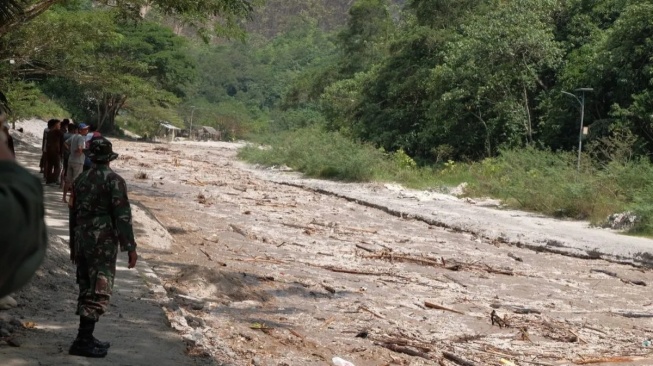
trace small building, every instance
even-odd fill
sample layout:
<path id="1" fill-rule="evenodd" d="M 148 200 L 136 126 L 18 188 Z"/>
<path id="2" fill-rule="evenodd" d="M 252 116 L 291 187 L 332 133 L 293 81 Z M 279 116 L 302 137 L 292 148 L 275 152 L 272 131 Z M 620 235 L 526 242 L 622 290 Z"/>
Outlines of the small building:
<path id="1" fill-rule="evenodd" d="M 181 130 L 181 129 L 168 123 L 163 122 L 161 123 L 160 124 L 159 129 L 157 132 L 157 136 L 160 137 L 164 138 L 170 141 L 174 140 L 180 134 Z"/>
<path id="2" fill-rule="evenodd" d="M 212 127 L 208 126 L 199 126 L 194 132 L 193 130 L 195 137 L 199 140 L 205 140 L 203 141 L 212 140 L 221 140 L 221 132 Z"/>

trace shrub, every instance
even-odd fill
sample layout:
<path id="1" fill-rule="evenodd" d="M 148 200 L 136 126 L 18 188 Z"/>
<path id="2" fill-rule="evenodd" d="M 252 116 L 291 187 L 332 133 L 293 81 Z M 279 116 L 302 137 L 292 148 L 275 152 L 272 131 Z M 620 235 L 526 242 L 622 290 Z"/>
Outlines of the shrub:
<path id="1" fill-rule="evenodd" d="M 312 177 L 327 178 L 348 181 L 368 181 L 372 179 L 376 167 L 384 162 L 385 158 L 381 152 L 368 145 L 359 144 L 335 132 L 327 132 L 316 126 L 289 132 L 283 133 L 270 140 L 271 149 L 262 149 L 256 146 L 248 146 L 241 150 L 240 156 L 248 161 L 265 165 L 287 165 Z"/>

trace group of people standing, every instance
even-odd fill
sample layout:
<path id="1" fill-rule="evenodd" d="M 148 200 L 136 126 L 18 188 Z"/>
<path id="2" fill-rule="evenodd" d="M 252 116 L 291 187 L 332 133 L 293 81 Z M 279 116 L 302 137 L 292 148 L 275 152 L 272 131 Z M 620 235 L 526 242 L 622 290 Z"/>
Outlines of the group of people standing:
<path id="1" fill-rule="evenodd" d="M 67 195 L 70 190 L 75 179 L 84 171 L 90 169 L 92 163 L 88 157 L 89 153 L 90 142 L 94 139 L 101 137 L 100 133 L 96 131 L 90 131 L 91 127 L 83 123 L 76 124 L 68 119 L 52 119 L 47 122 L 47 128 L 43 131 L 42 148 L 42 155 L 40 163 L 40 169 L 43 174 L 46 185 L 60 186 L 63 190 L 62 201 L 67 202 Z"/>
<path id="2" fill-rule="evenodd" d="M 69 350 L 69 355 L 97 358 L 105 357 L 111 344 L 94 338 L 95 325 L 108 309 L 115 277 L 118 250 L 126 251 L 128 255 L 127 268 L 134 268 L 138 259 L 132 223 L 131 210 L 125 180 L 110 168 L 110 163 L 119 156 L 114 152 L 110 141 L 96 132 L 91 133 L 89 126 L 82 123 L 77 125 L 68 120 L 61 121 L 54 119 L 49 121 L 43 137 L 41 170 L 48 185 L 63 183 L 65 202 L 69 188 L 73 191 L 68 201 L 70 225 L 70 259 L 76 266 L 76 281 L 79 286 L 76 313 L 79 317 L 78 333 Z M 44 260 L 48 241 L 47 231 L 44 216 L 44 191 L 39 181 L 27 170 L 16 163 L 11 136 L 5 126 L 7 114 L 0 108 L 0 221 L 4 224 L 0 244 L 0 299 L 26 285 Z"/>

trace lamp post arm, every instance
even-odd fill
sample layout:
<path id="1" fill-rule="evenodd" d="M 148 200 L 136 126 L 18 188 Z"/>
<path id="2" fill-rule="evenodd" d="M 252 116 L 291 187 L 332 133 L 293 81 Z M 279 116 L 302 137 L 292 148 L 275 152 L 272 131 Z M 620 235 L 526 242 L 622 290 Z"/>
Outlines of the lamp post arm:
<path id="1" fill-rule="evenodd" d="M 562 93 L 569 96 L 573 97 L 579 104 L 582 108 L 583 103 L 576 95 L 569 92 L 563 91 L 560 92 Z"/>

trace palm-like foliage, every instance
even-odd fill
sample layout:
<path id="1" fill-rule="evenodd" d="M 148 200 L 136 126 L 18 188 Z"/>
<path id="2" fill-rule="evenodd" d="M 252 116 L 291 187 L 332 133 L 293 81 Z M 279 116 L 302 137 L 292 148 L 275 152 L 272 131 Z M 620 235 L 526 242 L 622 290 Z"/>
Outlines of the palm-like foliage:
<path id="1" fill-rule="evenodd" d="M 15 19 L 15 17 L 22 13 L 23 9 L 22 6 L 25 0 L 4 0 L 0 2 L 0 23 L 3 24 Z"/>

